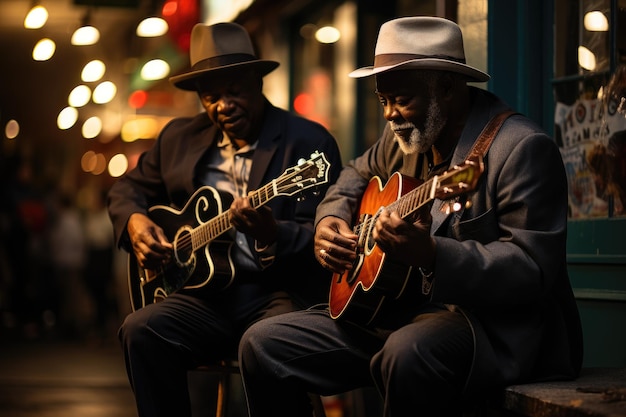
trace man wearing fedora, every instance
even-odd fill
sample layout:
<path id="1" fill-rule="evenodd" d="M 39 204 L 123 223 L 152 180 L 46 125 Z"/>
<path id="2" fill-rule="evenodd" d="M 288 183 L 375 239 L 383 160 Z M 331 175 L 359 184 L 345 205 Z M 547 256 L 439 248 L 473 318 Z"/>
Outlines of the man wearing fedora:
<path id="1" fill-rule="evenodd" d="M 563 164 L 556 144 L 540 127 L 521 114 L 513 114 L 505 103 L 489 92 L 466 83 L 488 81 L 489 75 L 466 64 L 461 30 L 454 22 L 438 17 L 402 17 L 382 24 L 378 35 L 373 66 L 355 70 L 350 77 L 375 76 L 377 92 L 387 124 L 377 143 L 346 165 L 316 211 L 315 254 L 321 265 L 333 272 L 328 308 L 315 308 L 273 317 L 251 326 L 241 338 L 239 360 L 251 417 L 311 416 L 306 392 L 332 395 L 367 386 L 376 387 L 383 400 L 384 416 L 458 416 L 475 409 L 488 395 L 509 384 L 540 380 L 576 378 L 583 358 L 580 319 L 566 269 L 567 184 Z M 376 191 L 384 185 L 384 196 L 395 173 L 424 180 L 425 189 L 382 205 L 357 213 L 367 199 L 378 202 Z M 453 174 L 474 167 L 473 175 L 462 176 L 456 185 Z M 503 123 L 488 131 L 492 134 L 480 135 L 491 119 Z M 379 263 L 368 260 L 378 249 L 385 255 Z M 370 215 L 372 219 L 354 225 L 360 214 Z M 453 201 L 440 200 L 456 189 Z M 479 157 L 466 162 L 470 153 Z M 399 186 L 391 192 L 406 191 Z"/>
<path id="2" fill-rule="evenodd" d="M 140 270 L 147 271 L 144 281 L 169 276 L 185 253 L 187 226 L 196 227 L 185 222 L 198 217 L 197 223 L 208 222 L 201 214 L 215 209 L 214 217 L 223 216 L 213 228 L 218 230 L 226 222 L 225 232 L 195 252 L 196 272 L 201 272 L 200 263 L 210 265 L 200 279 L 151 302 L 152 292 L 143 294 L 148 301 L 128 315 L 119 330 L 128 376 L 135 395 L 139 417 L 179 417 L 192 416 L 186 371 L 235 357 L 240 336 L 249 325 L 261 319 L 300 308 L 325 300 L 331 274 L 320 266 L 313 256 L 313 225 L 315 210 L 330 183 L 336 180 L 342 164 L 337 144 L 329 132 L 320 125 L 273 106 L 262 93 L 263 77 L 278 66 L 277 62 L 257 58 L 248 34 L 243 27 L 234 23 L 220 23 L 212 25 L 196 24 L 191 32 L 190 55 L 191 70 L 169 79 L 176 87 L 197 93 L 205 111 L 192 117 L 176 118 L 163 128 L 152 148 L 143 154 L 134 168 L 112 186 L 108 196 L 108 207 L 118 246 L 129 252 Z M 163 224 L 154 219 L 154 207 L 168 207 L 173 215 Z M 165 233 L 178 219 L 182 233 L 178 239 Z M 316 167 L 308 179 L 303 168 L 302 160 L 315 161 Z M 265 192 L 256 195 L 260 205 L 245 196 L 267 185 Z M 218 193 L 206 193 L 196 200 L 194 194 L 206 185 Z M 276 182 L 284 173 L 288 173 L 285 179 Z M 138 283 L 129 281 L 131 289 Z"/>

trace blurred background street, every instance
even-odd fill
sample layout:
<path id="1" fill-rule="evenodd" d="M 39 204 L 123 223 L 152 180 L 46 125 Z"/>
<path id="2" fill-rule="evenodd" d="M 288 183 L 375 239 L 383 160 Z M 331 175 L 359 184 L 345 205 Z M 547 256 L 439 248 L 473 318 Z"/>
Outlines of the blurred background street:
<path id="1" fill-rule="evenodd" d="M 4 334 L 0 346 L 0 417 L 135 417 L 136 413 L 132 393 L 127 381 L 121 351 L 117 345 L 112 343 L 93 345 L 83 342 L 41 338 L 8 340 Z"/>
<path id="2" fill-rule="evenodd" d="M 122 352 L 117 342 L 113 339 L 102 340 L 60 337 L 51 332 L 28 338 L 8 332 L 3 327 L 0 341 L 0 417 L 137 417 L 135 403 L 125 372 Z M 190 373 L 191 391 L 194 417 L 214 416 L 215 403 L 212 394 L 216 392 L 215 375 L 199 371 Z M 228 416 L 243 417 L 245 413 L 244 401 L 240 389 L 240 378 L 233 378 L 231 382 L 231 393 Z"/>

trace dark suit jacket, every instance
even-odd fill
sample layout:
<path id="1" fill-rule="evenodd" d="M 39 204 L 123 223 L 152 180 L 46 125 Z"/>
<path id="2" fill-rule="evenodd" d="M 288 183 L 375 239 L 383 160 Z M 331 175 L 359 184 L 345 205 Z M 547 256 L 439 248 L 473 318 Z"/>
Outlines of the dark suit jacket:
<path id="1" fill-rule="evenodd" d="M 433 218 L 432 230 L 437 246 L 434 284 L 431 294 L 431 301 L 457 306 L 468 318 L 475 334 L 477 347 L 473 369 L 467 388 L 479 388 L 484 384 L 506 384 L 537 379 L 570 378 L 578 374 L 582 360 L 582 339 L 579 315 L 569 280 L 566 265 L 567 183 L 561 156 L 555 142 L 530 120 L 521 115 L 514 115 L 505 122 L 485 158 L 485 170 L 475 190 L 468 195 L 471 207 L 447 216 L 441 209 L 443 202 L 435 199 L 431 211 Z M 415 177 L 419 155 L 404 155 L 393 138 L 393 133 L 387 128 L 378 142 L 363 155 L 348 164 L 317 209 L 316 222 L 328 215 L 338 216 L 353 224 L 359 204 L 359 200 L 372 176 L 379 176 L 384 184 L 395 171 Z M 473 108 L 451 161 L 451 166 L 463 163 L 477 137 L 490 118 L 508 107 L 489 92 L 473 88 Z M 406 291 L 395 307 L 388 306 L 395 316 L 404 308 L 408 321 L 412 307 L 424 301 L 415 296 L 417 292 Z M 422 283 L 420 274 L 415 267 L 409 280 Z"/>
<path id="2" fill-rule="evenodd" d="M 248 189 L 253 190 L 265 185 L 282 174 L 287 169 L 297 165 L 299 158 L 309 159 L 314 151 L 323 152 L 330 164 L 328 183 L 320 186 L 315 194 L 313 189 L 304 192 L 305 199 L 299 202 L 297 196 L 273 198 L 266 205 L 271 207 L 279 225 L 277 253 L 275 261 L 261 272 L 267 279 L 268 285 L 275 285 L 290 290 L 294 296 L 318 301 L 327 299 L 329 274 L 320 267 L 313 255 L 313 222 L 316 206 L 323 196 L 329 184 L 335 180 L 341 167 L 341 158 L 336 142 L 329 132 L 320 125 L 297 116 L 273 106 L 268 101 L 265 120 L 253 158 Z M 215 142 L 219 131 L 204 112 L 194 117 L 174 119 L 163 129 L 153 147 L 141 156 L 136 167 L 115 183 L 109 192 L 108 205 L 118 246 L 130 251 L 126 225 L 130 215 L 136 212 L 147 213 L 149 208 L 155 205 L 166 205 L 181 209 L 196 189 L 203 184 L 196 183 L 196 175 L 199 163 L 206 152 Z M 250 239 L 254 253 L 254 242 Z"/>

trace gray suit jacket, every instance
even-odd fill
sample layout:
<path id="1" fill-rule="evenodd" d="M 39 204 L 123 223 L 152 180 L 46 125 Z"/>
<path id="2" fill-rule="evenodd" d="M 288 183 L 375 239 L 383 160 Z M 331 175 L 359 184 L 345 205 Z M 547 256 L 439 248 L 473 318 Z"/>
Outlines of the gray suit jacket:
<path id="1" fill-rule="evenodd" d="M 433 221 L 431 232 L 435 237 L 437 246 L 434 283 L 429 300 L 461 309 L 471 323 L 476 339 L 475 365 L 467 387 L 470 392 L 486 383 L 506 384 L 537 379 L 571 378 L 577 375 L 582 362 L 582 340 L 580 319 L 566 269 L 567 184 L 561 156 L 555 142 L 530 120 L 521 115 L 514 115 L 505 122 L 484 159 L 485 169 L 475 191 L 468 194 L 469 208 L 447 215 L 441 209 L 443 201 L 435 200 L 431 210 Z M 327 215 L 334 215 L 354 224 L 361 197 L 371 177 L 377 176 L 385 183 L 395 171 L 415 177 L 420 155 L 404 155 L 393 138 L 393 134 L 387 127 L 378 142 L 346 166 L 317 209 L 316 222 Z M 463 163 L 478 135 L 491 118 L 508 107 L 490 92 L 472 88 L 473 108 L 453 155 L 451 166 Z M 404 314 L 409 321 L 412 308 L 425 301 L 406 290 L 400 300 L 386 307 L 391 315 Z M 415 267 L 409 280 L 421 282 L 421 276 Z"/>

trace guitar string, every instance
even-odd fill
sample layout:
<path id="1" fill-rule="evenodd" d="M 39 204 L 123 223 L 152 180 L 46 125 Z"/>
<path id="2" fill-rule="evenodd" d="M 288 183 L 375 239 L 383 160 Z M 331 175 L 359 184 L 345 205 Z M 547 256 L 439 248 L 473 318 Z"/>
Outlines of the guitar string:
<path id="1" fill-rule="evenodd" d="M 215 236 L 218 236 L 228 230 L 232 226 L 228 220 L 228 214 L 229 210 L 226 210 L 215 217 L 191 230 L 178 240 L 177 249 L 186 250 L 193 247 L 193 239 L 200 234 L 205 235 L 212 230 Z M 248 197 L 254 202 L 257 193 L 264 189 L 269 189 L 268 185 L 266 185 Z"/>
<path id="2" fill-rule="evenodd" d="M 459 167 L 455 167 L 454 171 L 447 171 L 438 176 L 427 180 L 419 186 L 401 197 L 384 208 L 390 211 L 397 211 L 399 215 L 403 218 L 416 211 L 426 203 L 432 199 L 429 195 L 429 191 L 432 189 L 435 178 L 438 180 L 437 188 L 439 188 L 445 180 L 451 178 L 460 171 Z M 360 236 L 364 230 L 370 230 L 372 225 L 376 220 L 378 216 L 376 214 L 378 211 L 354 227 L 353 232 Z M 463 189 L 464 181 L 458 181 L 458 188 Z M 468 160 L 465 165 L 473 166 L 474 164 Z M 471 173 L 474 171 L 470 169 L 469 172 Z M 444 193 L 449 191 L 444 190 Z"/>
<path id="3" fill-rule="evenodd" d="M 201 233 L 208 234 L 204 232 L 214 231 L 216 237 L 227 231 L 232 226 L 228 220 L 227 214 L 230 210 L 226 210 L 217 216 L 191 230 L 190 232 L 185 234 L 178 242 L 177 249 L 186 250 L 193 247 L 193 238 Z M 293 178 L 302 173 L 303 169 L 299 169 L 288 173 L 269 183 L 257 190 L 251 193 L 248 197 L 256 207 L 260 206 L 263 198 L 260 194 L 265 194 L 265 201 L 268 201 L 275 196 L 272 192 L 275 184 L 279 190 L 281 183 L 288 182 Z M 312 161 L 307 161 L 308 167 L 313 166 Z M 202 240 L 207 240 L 207 236 Z"/>
<path id="4" fill-rule="evenodd" d="M 227 220 L 227 214 L 229 210 L 227 210 L 216 217 L 201 225 L 192 230 L 179 240 L 179 244 L 176 245 L 177 251 L 191 247 L 192 247 L 193 236 L 194 232 L 200 229 L 206 230 L 207 228 L 212 230 L 215 229 L 216 236 L 218 236 L 230 228 L 230 224 Z M 249 197 L 253 202 L 254 205 L 256 197 L 261 205 L 261 199 L 260 194 L 263 190 L 268 197 L 266 201 L 271 197 L 270 192 L 273 187 L 271 187 L 272 183 L 270 183 L 253 192 Z M 159 278 L 166 275 L 164 268 L 160 268 L 155 274 L 155 278 Z M 223 228 L 222 232 L 217 233 L 220 229 L 217 227 L 220 225 L 215 223 L 221 223 Z"/>
<path id="5" fill-rule="evenodd" d="M 433 180 L 430 179 L 415 189 L 406 194 L 399 199 L 384 207 L 390 211 L 397 211 L 403 219 L 407 215 L 415 211 L 425 203 L 427 199 L 421 201 L 424 197 L 424 191 L 430 188 Z M 365 222 L 360 223 L 355 227 L 354 232 L 358 235 L 362 233 L 363 229 L 370 230 L 372 223 L 376 221 L 377 217 L 375 214 L 363 221 Z M 407 205 L 410 207 L 405 207 L 409 202 L 413 202 L 418 200 L 418 203 L 414 208 L 412 203 Z M 406 213 L 403 213 L 404 210 L 410 210 Z M 413 210 L 409 209 L 413 206 Z"/>

